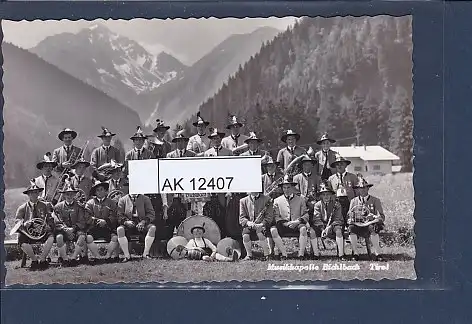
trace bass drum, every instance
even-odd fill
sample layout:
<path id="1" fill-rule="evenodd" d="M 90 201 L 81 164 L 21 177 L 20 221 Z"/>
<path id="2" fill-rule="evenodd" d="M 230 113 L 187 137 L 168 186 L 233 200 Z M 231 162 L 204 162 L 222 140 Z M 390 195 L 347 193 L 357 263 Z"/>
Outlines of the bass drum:
<path id="1" fill-rule="evenodd" d="M 240 244 L 235 240 L 231 238 L 228 237 L 223 239 L 217 244 L 217 253 L 227 257 L 231 257 L 233 253 L 229 251 L 236 251 L 238 255 L 238 259 L 240 259 L 242 253 Z"/>
<path id="2" fill-rule="evenodd" d="M 191 230 L 194 226 L 203 226 L 205 230 L 203 237 L 209 239 L 213 244 L 217 245 L 221 238 L 221 233 L 219 228 L 215 221 L 208 217 L 199 215 L 194 215 L 196 216 L 191 216 L 182 221 L 178 228 L 177 233 L 178 236 L 182 236 L 189 240 L 193 238 Z"/>
<path id="3" fill-rule="evenodd" d="M 185 258 L 186 252 L 185 246 L 186 246 L 188 242 L 186 238 L 181 236 L 175 236 L 168 241 L 167 246 L 167 251 L 169 255 L 172 259 L 177 260 Z"/>

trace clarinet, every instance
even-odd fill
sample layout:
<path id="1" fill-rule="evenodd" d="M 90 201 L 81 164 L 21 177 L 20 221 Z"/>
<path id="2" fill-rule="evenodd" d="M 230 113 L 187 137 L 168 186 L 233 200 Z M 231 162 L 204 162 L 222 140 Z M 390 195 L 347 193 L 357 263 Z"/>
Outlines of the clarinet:
<path id="1" fill-rule="evenodd" d="M 259 213 L 255 219 L 254 223 L 257 224 L 261 222 L 264 216 L 264 215 L 272 203 L 273 203 L 273 199 L 269 199 L 266 203 L 263 208 Z"/>

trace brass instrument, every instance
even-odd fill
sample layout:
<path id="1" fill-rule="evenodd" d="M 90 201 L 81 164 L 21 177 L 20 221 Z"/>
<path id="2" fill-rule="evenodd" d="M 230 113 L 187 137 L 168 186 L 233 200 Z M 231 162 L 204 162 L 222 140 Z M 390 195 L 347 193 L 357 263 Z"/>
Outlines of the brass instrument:
<path id="1" fill-rule="evenodd" d="M 245 143 L 232 149 L 233 156 L 234 155 L 239 155 L 249 150 L 249 147 L 247 143 Z"/>
<path id="2" fill-rule="evenodd" d="M 70 178 L 69 177 L 70 167 L 66 168 L 65 167 L 61 174 L 55 188 L 51 197 L 46 197 L 46 201 L 50 202 L 49 199 L 53 200 L 57 193 L 57 192 L 62 190 L 65 184 L 65 180 Z M 89 143 L 89 141 L 86 141 L 86 142 L 79 152 L 78 154 L 73 151 L 67 163 L 68 163 L 72 165 L 76 163 L 76 161 L 83 158 L 83 153 L 84 155 L 85 150 Z"/>
<path id="3" fill-rule="evenodd" d="M 255 217 L 254 223 L 257 224 L 261 223 L 263 218 L 264 218 L 264 215 L 273 202 L 273 199 L 269 199 L 266 203 L 263 208 L 259 213 L 256 218 Z"/>
<path id="4" fill-rule="evenodd" d="M 379 222 L 381 219 L 379 216 L 372 214 L 367 206 L 363 204 L 359 205 L 357 205 L 351 208 L 348 213 L 349 217 L 348 223 L 354 225 L 361 227 L 365 227 Z"/>
<path id="5" fill-rule="evenodd" d="M 117 203 L 118 203 L 118 201 L 121 197 L 125 196 L 125 193 L 122 191 L 118 189 L 114 189 L 108 193 L 107 198 L 109 198 Z"/>
<path id="6" fill-rule="evenodd" d="M 10 235 L 14 235 L 18 232 L 20 232 L 29 238 L 33 240 L 40 240 L 44 238 L 47 233 L 47 215 L 44 215 L 44 211 L 40 211 L 41 214 L 40 217 L 33 218 L 29 220 L 25 221 L 26 220 L 21 220 L 17 222 L 10 232 Z"/>
<path id="7" fill-rule="evenodd" d="M 269 195 L 278 188 L 279 184 L 282 183 L 285 176 L 288 175 L 293 178 L 294 175 L 298 172 L 296 168 L 294 168 L 303 157 L 303 155 L 298 157 L 297 157 L 293 160 L 291 162 L 287 167 L 284 172 L 283 176 L 274 181 L 274 182 L 264 190 L 264 195 Z"/>

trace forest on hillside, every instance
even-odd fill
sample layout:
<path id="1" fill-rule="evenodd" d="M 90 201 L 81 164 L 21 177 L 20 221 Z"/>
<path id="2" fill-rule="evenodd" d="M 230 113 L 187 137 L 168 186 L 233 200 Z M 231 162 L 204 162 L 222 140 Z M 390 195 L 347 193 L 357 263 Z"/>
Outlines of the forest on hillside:
<path id="1" fill-rule="evenodd" d="M 266 148 L 273 152 L 282 146 L 280 136 L 285 129 L 293 129 L 302 135 L 300 143 L 316 147 L 316 139 L 325 131 L 338 140 L 338 145 L 381 145 L 400 156 L 404 171 L 412 171 L 413 128 L 412 103 L 413 84 L 412 79 L 412 17 L 375 16 L 367 17 L 304 18 L 285 32 L 278 35 L 274 40 L 263 45 L 259 53 L 254 56 L 231 77 L 214 96 L 205 101 L 199 108 L 203 116 L 211 122 L 213 127 L 224 128 L 229 114 L 235 114 L 244 118 L 247 126 L 244 132 L 255 131 L 265 139 Z M 193 133 L 193 116 L 183 123 L 184 127 Z"/>

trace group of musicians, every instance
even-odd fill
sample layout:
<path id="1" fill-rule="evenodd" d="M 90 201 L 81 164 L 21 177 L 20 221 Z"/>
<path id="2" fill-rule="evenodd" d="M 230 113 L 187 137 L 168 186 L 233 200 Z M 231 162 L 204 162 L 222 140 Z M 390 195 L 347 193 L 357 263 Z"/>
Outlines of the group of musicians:
<path id="1" fill-rule="evenodd" d="M 25 221 L 38 218 L 44 219 L 45 235 L 38 240 L 19 231 L 18 244 L 31 261 L 31 271 L 49 267 L 48 255 L 55 241 L 59 251 L 59 262 L 64 266 L 74 266 L 80 263 L 94 264 L 99 257 L 99 250 L 94 241 L 100 239 L 107 241 L 106 262 L 127 262 L 131 259 L 129 241 L 136 239 L 144 243 L 142 258 L 166 257 L 166 243 L 183 220 L 190 215 L 202 215 L 212 218 L 221 230 L 221 236 L 236 239 L 243 247 L 243 260 L 253 260 L 252 241 L 258 241 L 263 251 L 263 260 L 288 258 L 282 237 L 299 237 L 298 259 L 319 259 L 318 239 L 328 237 L 336 241 L 338 257 L 342 260 L 358 260 L 357 235 L 371 239 L 373 250 L 371 258 L 381 261 L 378 232 L 382 230 L 385 217 L 379 199 L 368 194 L 371 185 L 361 176 L 347 172 L 346 167 L 351 163 L 329 148 L 336 141 L 325 134 L 316 142 L 322 148 L 316 153 L 296 145 L 301 135 L 292 130 L 285 131 L 280 140 L 287 145 L 279 151 L 276 160 L 260 147 L 263 142 L 253 131 L 248 136 L 241 134 L 242 123 L 233 115 L 226 128 L 231 133 L 227 136 L 216 128 L 209 128 L 210 123 L 198 113 L 194 124 L 198 132 L 189 138 L 181 129 L 172 140 L 175 148 L 164 138 L 170 127 L 159 119 L 152 135 L 145 135 L 139 126 L 131 139 L 134 147 L 125 154 L 124 161 L 120 151 L 110 144 L 115 134 L 103 126 L 99 136 L 103 144 L 93 150 L 90 162 L 83 159 L 84 147 L 80 148 L 72 144 L 78 132 L 67 128 L 57 134 L 63 145 L 49 153 L 36 165 L 42 174 L 33 180 L 24 192 L 30 199 L 18 208 L 16 218 Z M 261 155 L 263 193 L 243 193 L 211 194 L 203 201 L 186 200 L 185 195 L 158 194 L 146 195 L 134 195 L 127 192 L 128 160 L 204 156 L 205 157 L 240 155 Z M 369 212 L 380 221 L 365 227 L 357 227 L 351 220 L 348 210 L 357 205 L 366 206 Z M 349 233 L 353 254 L 349 259 L 344 253 L 344 230 Z M 42 244 L 42 252 L 38 259 L 33 251 L 32 244 Z M 73 242 L 75 247 L 72 255 L 66 250 L 67 242 Z M 311 255 L 306 255 L 306 244 L 311 244 Z M 125 257 L 119 259 L 120 251 Z M 115 196 L 111 192 L 121 193 Z"/>

